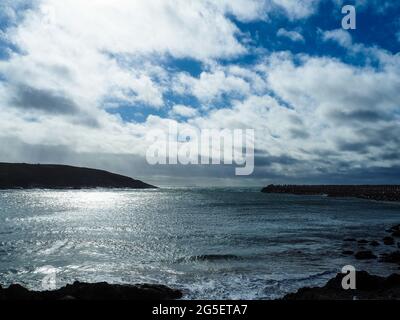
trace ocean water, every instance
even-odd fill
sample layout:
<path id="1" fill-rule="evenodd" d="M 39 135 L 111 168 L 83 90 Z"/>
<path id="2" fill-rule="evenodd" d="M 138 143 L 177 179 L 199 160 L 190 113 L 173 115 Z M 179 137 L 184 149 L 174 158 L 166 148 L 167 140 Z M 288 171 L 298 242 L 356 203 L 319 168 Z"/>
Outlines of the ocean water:
<path id="1" fill-rule="evenodd" d="M 12 283 L 19 283 L 32 289 L 41 290 L 43 278 L 54 273 L 57 288 L 77 280 L 90 282 L 105 281 L 112 283 L 161 283 L 184 290 L 185 299 L 275 299 L 304 286 L 321 285 L 349 263 L 357 268 L 384 275 L 396 271 L 395 266 L 371 261 L 362 262 L 341 254 L 342 250 L 355 244 L 344 244 L 343 239 L 347 237 L 370 239 L 382 239 L 386 227 L 400 222 L 400 204 L 341 198 L 337 199 L 319 196 L 274 195 L 260 193 L 259 189 L 221 188 L 206 189 L 192 188 L 168 188 L 156 190 L 75 190 L 57 191 L 43 190 L 21 191 L 0 191 L 0 284 L 6 286 Z M 391 248 L 381 245 L 377 250 L 383 252 Z"/>

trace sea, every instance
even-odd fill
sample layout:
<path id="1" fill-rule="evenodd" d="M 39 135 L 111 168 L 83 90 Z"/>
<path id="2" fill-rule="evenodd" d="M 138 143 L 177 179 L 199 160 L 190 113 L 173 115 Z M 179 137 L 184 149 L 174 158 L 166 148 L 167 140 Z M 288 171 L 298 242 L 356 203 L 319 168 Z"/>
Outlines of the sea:
<path id="1" fill-rule="evenodd" d="M 303 196 L 261 193 L 259 188 L 163 188 L 152 190 L 0 190 L 0 284 L 5 287 L 16 282 L 34 291 L 47 289 L 49 276 L 53 280 L 50 285 L 58 288 L 75 281 L 131 284 L 144 283 L 162 284 L 183 290 L 185 299 L 276 299 L 305 286 L 320 286 L 348 265 L 380 275 L 387 275 L 397 271 L 397 266 L 375 261 L 359 261 L 343 254 L 343 250 L 371 250 L 368 244 L 361 246 L 343 239 L 351 238 L 381 241 L 387 228 L 400 222 L 400 204 L 349 198 L 333 198 L 322 196 Z M 382 244 L 373 250 L 378 254 L 394 249 Z"/>

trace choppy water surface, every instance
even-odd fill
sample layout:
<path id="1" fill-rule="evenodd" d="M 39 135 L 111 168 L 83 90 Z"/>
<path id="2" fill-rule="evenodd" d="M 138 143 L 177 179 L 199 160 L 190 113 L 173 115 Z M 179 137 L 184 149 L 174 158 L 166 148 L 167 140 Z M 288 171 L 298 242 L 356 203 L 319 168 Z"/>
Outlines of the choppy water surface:
<path id="1" fill-rule="evenodd" d="M 259 299 L 276 298 L 305 285 L 321 285 L 347 264 L 379 274 L 387 274 L 395 271 L 388 265 L 375 262 L 360 262 L 342 255 L 344 237 L 353 237 L 370 239 L 383 238 L 385 227 L 400 222 L 400 204 L 351 199 L 336 199 L 314 196 L 270 195 L 260 193 L 258 189 L 177 189 L 108 191 L 104 190 L 70 191 L 0 191 L 0 284 L 20 283 L 30 288 L 40 290 L 43 277 L 55 271 L 58 287 L 77 280 L 90 282 L 105 281 L 116 283 L 161 283 L 186 290 L 185 298 L 222 299 Z M 387 250 L 385 245 L 377 250 Z"/>

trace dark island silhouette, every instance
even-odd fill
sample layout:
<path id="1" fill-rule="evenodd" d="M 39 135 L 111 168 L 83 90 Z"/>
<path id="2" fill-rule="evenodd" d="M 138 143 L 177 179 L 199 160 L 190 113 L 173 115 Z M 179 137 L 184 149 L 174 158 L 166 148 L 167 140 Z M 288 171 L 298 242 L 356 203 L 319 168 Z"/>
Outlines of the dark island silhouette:
<path id="1" fill-rule="evenodd" d="M 307 195 L 326 195 L 330 197 L 353 197 L 372 200 L 385 201 L 400 201 L 400 185 L 274 185 L 272 184 L 262 189 L 262 192 L 267 193 L 284 194 Z"/>
<path id="2" fill-rule="evenodd" d="M 128 188 L 141 189 L 156 188 L 156 187 L 138 180 L 133 179 L 122 175 L 116 174 L 101 170 L 63 165 L 43 164 L 32 164 L 0 163 L 0 189 L 73 189 L 108 188 Z"/>

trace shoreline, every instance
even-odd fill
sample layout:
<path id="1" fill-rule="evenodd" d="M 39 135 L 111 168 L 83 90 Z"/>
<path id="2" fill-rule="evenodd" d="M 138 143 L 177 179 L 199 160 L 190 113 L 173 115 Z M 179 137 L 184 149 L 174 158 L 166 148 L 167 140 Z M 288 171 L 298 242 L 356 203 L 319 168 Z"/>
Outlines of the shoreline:
<path id="1" fill-rule="evenodd" d="M 77 281 L 73 283 L 52 291 L 37 291 L 29 290 L 18 284 L 13 284 L 6 288 L 0 287 L 0 301 L 47 301 L 70 300 L 88 301 L 109 300 L 172 300 L 182 298 L 183 294 L 182 291 L 162 285 L 152 284 L 137 284 L 133 285 L 123 284 L 110 284 L 105 282 L 95 283 L 83 283 Z"/>
<path id="2" fill-rule="evenodd" d="M 37 291 L 29 290 L 18 284 L 13 284 L 6 288 L 0 287 L 0 301 L 106 301 L 147 301 L 170 300 L 178 300 L 185 297 L 180 289 L 174 289 L 164 285 L 148 284 L 125 285 L 119 284 L 110 284 L 105 282 L 97 283 L 82 283 L 77 281 L 62 288 L 51 291 Z M 283 297 L 274 301 L 313 300 L 313 301 L 324 300 L 400 300 L 400 273 L 395 273 L 387 277 L 383 277 L 370 274 L 366 271 L 356 271 L 356 279 L 357 289 L 353 290 L 344 290 L 341 284 L 345 274 L 338 273 L 335 277 L 331 279 L 322 287 L 303 287 L 292 293 L 287 294 Z"/>
<path id="3" fill-rule="evenodd" d="M 383 277 L 371 274 L 366 271 L 356 271 L 356 290 L 344 290 L 342 287 L 342 281 L 346 274 L 339 273 L 322 287 L 304 287 L 297 290 L 297 292 L 286 294 L 281 300 L 400 300 L 400 273 L 394 273 L 386 277 Z M 343 250 L 341 255 L 352 256 L 358 260 L 365 260 L 376 261 L 376 263 L 382 263 L 398 265 L 400 271 L 400 224 L 385 229 L 385 232 L 391 234 L 380 239 L 365 239 L 345 238 L 343 241 L 345 245 L 349 244 L 353 245 L 352 250 Z M 390 253 L 378 253 L 373 249 L 384 246 L 390 249 Z"/>
<path id="4" fill-rule="evenodd" d="M 78 189 L 111 188 L 118 189 L 126 188 L 133 189 L 157 189 L 157 187 L 133 178 L 103 170 L 65 165 L 43 164 L 7 163 L 0 162 L 0 190 L 9 190 L 52 189 L 56 190 L 63 189 Z"/>
<path id="5" fill-rule="evenodd" d="M 272 185 L 265 187 L 261 190 L 262 193 L 279 194 L 308 195 L 325 195 L 329 197 L 351 197 L 368 200 L 395 202 L 400 202 L 400 185 Z"/>
<path id="6" fill-rule="evenodd" d="M 110 284 L 105 282 L 95 283 L 83 283 L 78 281 L 53 291 L 31 291 L 18 284 L 13 284 L 6 288 L 0 287 L 0 301 L 14 300 L 19 301 L 43 301 L 66 300 L 172 300 L 184 298 L 184 291 L 163 285 L 155 284 Z M 322 287 L 304 287 L 277 300 L 400 300 L 400 273 L 394 273 L 386 277 L 374 275 L 362 270 L 356 272 L 356 290 L 343 290 L 341 283 L 345 274 L 339 273 Z M 357 260 L 368 260 L 388 264 L 397 265 L 400 270 L 400 224 L 388 228 L 384 231 L 389 234 L 380 239 L 368 239 L 344 238 L 342 243 L 346 246 L 342 252 L 342 256 L 353 256 Z M 378 246 L 390 249 L 387 253 L 377 253 Z M 347 250 L 350 244 L 352 250 Z"/>
<path id="7" fill-rule="evenodd" d="M 346 274 L 338 273 L 335 277 L 331 279 L 322 287 L 305 287 L 301 288 L 296 292 L 285 295 L 281 300 L 296 300 L 300 301 L 311 300 L 315 301 L 320 300 L 400 300 L 400 274 L 395 273 L 387 277 L 372 275 L 366 271 L 356 271 L 356 289 L 343 290 L 342 285 L 342 281 Z"/>

